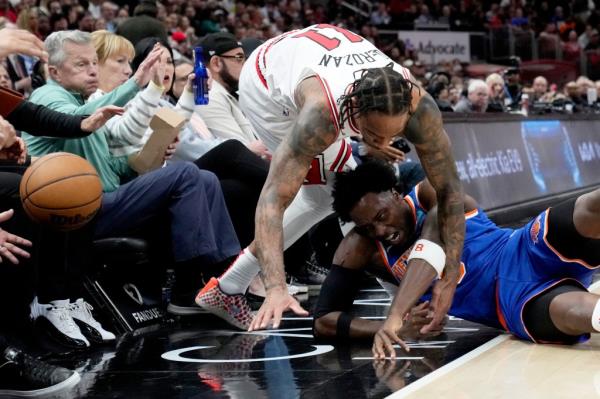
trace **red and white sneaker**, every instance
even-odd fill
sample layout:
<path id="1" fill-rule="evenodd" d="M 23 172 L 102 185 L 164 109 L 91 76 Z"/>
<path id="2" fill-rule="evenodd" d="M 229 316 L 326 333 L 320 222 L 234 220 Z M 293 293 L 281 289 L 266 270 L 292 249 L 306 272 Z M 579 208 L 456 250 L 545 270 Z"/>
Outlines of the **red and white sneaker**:
<path id="1" fill-rule="evenodd" d="M 226 321 L 230 324 L 242 330 L 248 330 L 255 314 L 251 310 L 244 295 L 243 294 L 229 295 L 225 293 L 219 288 L 219 284 L 217 279 L 213 277 L 202 289 L 198 294 L 195 299 L 196 304 L 205 310 L 213 314 Z"/>

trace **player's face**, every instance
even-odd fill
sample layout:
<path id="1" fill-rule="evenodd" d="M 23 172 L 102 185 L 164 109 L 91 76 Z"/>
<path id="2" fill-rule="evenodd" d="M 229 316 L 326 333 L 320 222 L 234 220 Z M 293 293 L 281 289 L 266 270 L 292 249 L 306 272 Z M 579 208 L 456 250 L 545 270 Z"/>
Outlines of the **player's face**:
<path id="1" fill-rule="evenodd" d="M 364 141 L 369 145 L 376 148 L 381 149 L 385 148 L 394 138 L 402 135 L 408 121 L 409 117 L 408 113 L 393 115 L 388 115 L 378 112 L 369 112 L 356 117 L 356 122 L 361 133 Z"/>
<path id="2" fill-rule="evenodd" d="M 409 206 L 405 202 L 400 194 L 394 190 L 390 190 L 382 193 L 367 193 L 355 206 L 350 213 L 350 217 L 356 225 L 356 229 L 359 234 L 381 241 L 389 245 L 402 245 L 411 237 L 414 229 L 414 223 Z"/>

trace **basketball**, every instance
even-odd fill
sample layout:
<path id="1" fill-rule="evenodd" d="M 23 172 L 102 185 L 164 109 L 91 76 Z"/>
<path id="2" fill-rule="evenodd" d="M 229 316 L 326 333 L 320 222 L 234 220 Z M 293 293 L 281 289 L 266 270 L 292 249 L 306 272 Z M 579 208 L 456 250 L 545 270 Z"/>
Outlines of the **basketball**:
<path id="1" fill-rule="evenodd" d="M 93 218 L 100 208 L 102 197 L 102 183 L 95 169 L 86 159 L 73 154 L 61 152 L 46 155 L 35 161 L 25 172 L 20 184 L 20 195 L 23 207 L 28 215 L 33 221 L 50 226 L 55 229 L 65 231 L 77 229 L 83 226 Z"/>

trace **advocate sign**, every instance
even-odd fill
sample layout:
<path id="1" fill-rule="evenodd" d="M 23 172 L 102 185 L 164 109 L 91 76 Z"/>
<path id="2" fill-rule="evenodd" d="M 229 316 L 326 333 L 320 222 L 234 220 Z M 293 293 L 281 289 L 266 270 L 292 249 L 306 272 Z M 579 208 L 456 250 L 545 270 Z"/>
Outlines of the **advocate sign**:
<path id="1" fill-rule="evenodd" d="M 444 60 L 450 61 L 456 59 L 462 62 L 470 62 L 471 58 L 470 48 L 469 33 L 458 32 L 409 31 L 399 31 L 398 36 L 400 40 L 404 41 L 406 47 L 414 49 L 418 55 L 420 61 L 428 64 L 435 63 Z"/>

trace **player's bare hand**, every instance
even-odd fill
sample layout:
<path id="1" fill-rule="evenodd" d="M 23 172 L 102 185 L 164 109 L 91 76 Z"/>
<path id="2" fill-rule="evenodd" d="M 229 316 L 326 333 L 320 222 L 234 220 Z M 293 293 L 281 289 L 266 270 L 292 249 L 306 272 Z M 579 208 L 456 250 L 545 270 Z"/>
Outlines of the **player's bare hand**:
<path id="1" fill-rule="evenodd" d="M 443 325 L 447 314 L 451 306 L 458 280 L 457 276 L 453 274 L 445 274 L 443 278 L 437 281 L 433 287 L 430 307 L 432 319 L 430 323 L 421 328 L 420 332 L 423 334 L 427 334 L 440 329 Z"/>
<path id="2" fill-rule="evenodd" d="M 292 310 L 297 316 L 307 316 L 308 312 L 300 306 L 297 300 L 290 295 L 289 294 L 285 285 L 268 290 L 265 300 L 253 320 L 248 330 L 251 331 L 267 328 L 271 322 L 274 329 L 278 328 L 280 324 L 282 315 L 286 310 Z"/>
<path id="3" fill-rule="evenodd" d="M 107 121 L 116 115 L 122 115 L 124 111 L 123 107 L 113 106 L 112 105 L 99 108 L 93 114 L 86 118 L 82 120 L 81 125 L 81 129 L 87 132 L 93 132 L 105 125 Z"/>
<path id="4" fill-rule="evenodd" d="M 420 331 L 422 327 L 429 324 L 432 320 L 429 307 L 429 302 L 425 301 L 412 308 L 405 318 L 401 334 L 404 338 L 417 340 L 422 338 L 425 336 Z"/>
<path id="5" fill-rule="evenodd" d="M 372 349 L 373 355 L 375 359 L 384 359 L 388 357 L 395 359 L 396 353 L 394 345 L 398 344 L 408 353 L 410 350 L 406 343 L 399 336 L 404 324 L 401 317 L 389 317 L 375 335 Z"/>
<path id="6" fill-rule="evenodd" d="M 30 247 L 33 245 L 30 241 L 9 232 L 3 229 L 0 229 L 0 264 L 5 258 L 14 264 L 19 264 L 19 260 L 18 257 L 29 258 L 31 254 L 19 247 Z M 14 215 L 14 211 L 12 209 L 0 213 L 0 224 L 7 221 Z"/>
<path id="7" fill-rule="evenodd" d="M 380 149 L 374 147 L 364 143 L 367 149 L 367 155 L 383 161 L 394 163 L 395 162 L 403 162 L 405 159 L 405 153 L 402 151 L 390 145 L 384 147 Z"/>
<path id="8" fill-rule="evenodd" d="M 2 29 L 0 35 L 0 58 L 4 58 L 9 55 L 14 54 L 22 54 L 37 57 L 46 63 L 48 60 L 48 54 L 45 49 L 44 44 L 40 39 L 33 34 L 25 30 L 19 29 Z"/>

